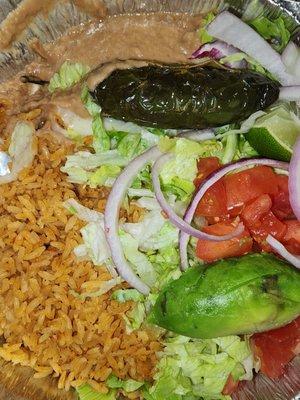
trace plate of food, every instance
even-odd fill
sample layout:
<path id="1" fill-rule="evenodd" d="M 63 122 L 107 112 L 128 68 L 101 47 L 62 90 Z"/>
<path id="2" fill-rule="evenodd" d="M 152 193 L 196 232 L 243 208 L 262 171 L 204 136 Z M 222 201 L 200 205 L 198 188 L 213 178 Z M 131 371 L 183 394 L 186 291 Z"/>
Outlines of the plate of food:
<path id="1" fill-rule="evenodd" d="M 118 1 L 78 0 L 68 1 L 2 0 L 0 4 L 0 67 L 1 71 L 0 102 L 0 400 L 113 400 L 121 398 L 155 400 L 296 400 L 300 390 L 300 53 L 298 45 L 300 9 L 296 2 L 154 1 Z"/>

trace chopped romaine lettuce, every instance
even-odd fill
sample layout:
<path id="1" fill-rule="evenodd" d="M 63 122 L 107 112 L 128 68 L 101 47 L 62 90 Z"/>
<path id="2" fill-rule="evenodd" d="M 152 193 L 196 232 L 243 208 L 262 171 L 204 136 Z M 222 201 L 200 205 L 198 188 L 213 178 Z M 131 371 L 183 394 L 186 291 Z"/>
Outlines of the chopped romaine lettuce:
<path id="1" fill-rule="evenodd" d="M 148 259 L 147 256 L 138 249 L 139 242 L 133 237 L 129 234 L 124 231 L 125 230 L 120 230 L 120 238 L 123 248 L 124 254 L 126 258 L 132 265 L 135 272 L 139 275 L 143 282 L 144 282 L 151 287 L 154 285 L 157 277 L 154 269 L 151 263 Z"/>
<path id="2" fill-rule="evenodd" d="M 99 115 L 101 111 L 101 107 L 94 102 L 92 97 L 87 86 L 85 85 L 84 85 L 81 92 L 81 100 L 85 106 L 89 113 L 92 117 L 97 116 Z"/>
<path id="3" fill-rule="evenodd" d="M 112 165 L 122 167 L 127 165 L 128 161 L 124 157 L 119 154 L 117 150 L 110 150 L 108 151 L 100 152 L 96 154 L 93 154 L 87 151 L 80 151 L 74 154 L 67 156 L 67 160 L 65 164 L 62 168 L 62 172 L 67 172 L 68 168 L 75 167 L 79 167 L 89 171 L 96 169 L 103 165 Z"/>
<path id="4" fill-rule="evenodd" d="M 87 183 L 93 188 L 95 188 L 98 186 L 112 186 L 108 183 L 110 183 L 112 178 L 114 179 L 120 174 L 121 170 L 121 168 L 117 166 L 111 165 L 104 165 L 100 167 L 95 171 L 96 172 L 91 173 Z"/>
<path id="5" fill-rule="evenodd" d="M 77 388 L 76 389 L 77 392 L 79 397 L 79 400 L 116 400 L 117 390 L 113 389 L 110 389 L 107 394 L 100 393 L 94 390 L 88 383 Z"/>
<path id="6" fill-rule="evenodd" d="M 209 42 L 213 41 L 213 37 L 210 35 L 208 33 L 206 29 L 207 25 L 213 20 L 214 20 L 215 16 L 213 12 L 210 12 L 204 16 L 201 21 L 199 31 L 200 40 L 201 44 L 209 43 Z"/>
<path id="7" fill-rule="evenodd" d="M 211 340 L 192 339 L 181 336 L 177 336 L 167 339 L 162 357 L 157 367 L 157 372 L 154 378 L 155 382 L 153 386 L 145 390 L 145 398 L 155 400 L 169 400 L 202 399 L 206 400 L 225 399 L 231 399 L 221 394 L 230 373 L 233 373 L 237 378 L 241 378 L 245 371 L 242 362 L 249 357 L 250 353 L 248 342 L 243 340 L 237 336 L 236 337 L 211 339 Z"/>
<path id="8" fill-rule="evenodd" d="M 121 139 L 119 143 L 117 148 L 120 155 L 130 160 L 132 159 L 143 152 L 148 147 L 146 141 L 141 139 L 141 135 L 139 134 L 128 134 L 123 138 Z"/>
<path id="9" fill-rule="evenodd" d="M 48 89 L 51 93 L 58 89 L 63 90 L 67 89 L 71 87 L 77 83 L 89 72 L 90 68 L 80 63 L 72 63 L 66 60 L 61 66 L 58 72 L 54 74 L 49 83 Z"/>
<path id="10" fill-rule="evenodd" d="M 226 56 L 219 60 L 220 63 L 225 64 L 230 64 L 236 62 L 238 62 L 244 60 L 248 63 L 249 68 L 259 73 L 269 77 L 274 80 L 274 78 L 270 72 L 268 71 L 260 64 L 254 59 L 250 56 L 242 52 L 239 52 L 234 54 Z"/>
<path id="11" fill-rule="evenodd" d="M 110 139 L 103 125 L 100 113 L 97 115 L 93 116 L 92 128 L 93 134 L 93 147 L 96 153 L 103 152 L 104 152 L 110 149 Z"/>
<path id="12" fill-rule="evenodd" d="M 112 389 L 121 389 L 125 391 L 126 393 L 130 393 L 135 391 L 139 389 L 144 385 L 144 381 L 140 382 L 132 379 L 123 380 L 118 378 L 114 375 L 112 373 L 106 381 L 107 386 Z"/>
<path id="13" fill-rule="evenodd" d="M 82 293 L 78 293 L 74 290 L 70 290 L 70 292 L 73 296 L 78 298 L 82 300 L 84 300 L 88 298 L 93 298 L 101 296 L 106 293 L 110 291 L 113 288 L 121 283 L 122 283 L 122 281 L 121 277 L 117 277 L 107 281 L 103 281 L 99 289 L 95 291 Z"/>
<path id="14" fill-rule="evenodd" d="M 222 163 L 224 164 L 228 163 L 232 161 L 234 156 L 235 155 L 238 143 L 238 135 L 236 134 L 233 134 L 226 136 L 226 143 L 224 153 L 222 159 Z"/>
<path id="15" fill-rule="evenodd" d="M 173 245 L 166 247 L 162 248 L 154 254 L 149 254 L 149 259 L 154 267 L 157 274 L 158 278 L 155 284 L 155 288 L 159 289 L 166 285 L 166 284 L 172 280 L 178 279 L 180 277 L 181 273 L 179 266 L 180 262 L 178 249 Z"/>
<path id="16" fill-rule="evenodd" d="M 276 51 L 281 52 L 286 46 L 290 39 L 290 31 L 286 28 L 284 20 L 281 16 L 273 20 L 270 19 L 264 16 L 259 16 L 248 23 L 263 37 L 263 38 L 267 40 Z"/>
<path id="17" fill-rule="evenodd" d="M 99 266 L 103 265 L 106 260 L 110 258 L 110 251 L 106 239 L 102 222 L 90 222 L 80 230 L 83 239 L 87 254 L 92 261 L 94 265 Z"/>
<path id="18" fill-rule="evenodd" d="M 135 305 L 124 317 L 125 322 L 126 326 L 126 332 L 129 333 L 140 328 L 146 317 L 146 310 L 145 303 L 143 302 L 137 302 Z"/>
<path id="19" fill-rule="evenodd" d="M 141 134 L 141 139 L 146 141 L 149 146 L 157 145 L 159 138 L 156 133 L 152 129 L 148 129 L 139 126 L 131 122 L 126 122 L 118 120 L 111 118 L 104 118 L 103 120 L 104 126 L 107 131 L 114 131 L 118 133 L 118 135 L 126 133 L 137 134 Z"/>
<path id="20" fill-rule="evenodd" d="M 191 196 L 195 189 L 193 182 L 197 174 L 197 160 L 199 157 L 214 156 L 221 156 L 223 149 L 222 143 L 214 140 L 205 141 L 200 143 L 183 138 L 173 139 L 162 138 L 159 143 L 160 148 L 164 151 L 169 151 L 174 153 L 174 158 L 165 164 L 160 175 L 163 189 L 165 193 L 176 195 L 177 199 L 184 200 L 188 199 Z"/>
<path id="21" fill-rule="evenodd" d="M 115 291 L 114 291 L 111 297 L 112 299 L 117 301 L 121 303 L 123 303 L 127 301 L 133 301 L 137 302 L 140 301 L 144 301 L 144 297 L 140 292 L 135 289 L 119 289 Z"/>

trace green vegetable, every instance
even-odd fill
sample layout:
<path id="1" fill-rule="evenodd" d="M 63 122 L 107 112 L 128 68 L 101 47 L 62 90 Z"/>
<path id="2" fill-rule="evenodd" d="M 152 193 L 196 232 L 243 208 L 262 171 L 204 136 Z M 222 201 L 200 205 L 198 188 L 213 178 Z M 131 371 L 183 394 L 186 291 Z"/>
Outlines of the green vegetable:
<path id="1" fill-rule="evenodd" d="M 110 139 L 105 129 L 104 128 L 102 120 L 100 114 L 99 114 L 95 116 L 94 115 L 92 124 L 93 136 L 93 147 L 96 153 L 106 151 L 110 149 Z"/>
<path id="2" fill-rule="evenodd" d="M 213 39 L 213 37 L 207 33 L 207 32 L 206 28 L 211 21 L 214 20 L 215 16 L 214 13 L 210 12 L 204 16 L 201 21 L 199 31 L 199 35 L 201 44 L 203 44 L 211 42 Z"/>
<path id="3" fill-rule="evenodd" d="M 88 184 L 93 188 L 95 188 L 99 186 L 107 185 L 107 181 L 112 178 L 112 179 L 117 177 L 120 173 L 121 172 L 121 168 L 115 165 L 104 165 L 100 167 L 96 170 L 96 171 L 91 174 L 88 180 Z"/>
<path id="4" fill-rule="evenodd" d="M 48 89 L 51 93 L 58 89 L 65 90 L 73 86 L 81 80 L 89 71 L 89 67 L 84 65 L 80 63 L 72 63 L 66 60 L 61 66 L 58 72 L 54 74 L 50 81 Z"/>
<path id="5" fill-rule="evenodd" d="M 256 31 L 264 38 L 269 41 L 272 46 L 276 51 L 281 52 L 285 48 L 289 41 L 291 36 L 289 31 L 285 25 L 284 19 L 281 17 L 272 20 L 264 16 L 260 16 L 249 22 L 250 25 L 255 28 Z"/>
<path id="6" fill-rule="evenodd" d="M 163 189 L 167 194 L 175 194 L 178 199 L 185 200 L 191 196 L 195 189 L 193 182 L 197 174 L 197 161 L 199 157 L 204 157 L 213 155 L 217 156 L 222 153 L 223 147 L 220 142 L 210 140 L 199 143 L 183 138 L 177 139 L 161 138 L 159 144 L 159 146 L 162 151 L 169 151 L 174 153 L 175 157 L 166 164 L 162 170 L 160 175 Z"/>
<path id="7" fill-rule="evenodd" d="M 139 251 L 138 246 L 139 245 L 138 241 L 129 234 L 123 231 L 120 231 L 120 238 L 125 256 L 127 260 L 131 263 L 134 270 L 147 285 L 153 286 L 156 280 L 156 274 L 154 269 L 151 263 L 143 252 Z"/>
<path id="8" fill-rule="evenodd" d="M 86 384 L 77 388 L 76 390 L 79 396 L 79 400 L 115 400 L 117 391 L 114 389 L 109 390 L 108 393 L 104 394 L 98 392 L 93 389 L 90 385 Z"/>
<path id="9" fill-rule="evenodd" d="M 206 400 L 225 399 L 230 399 L 230 397 L 222 396 L 222 392 L 229 374 L 234 374 L 237 380 L 242 379 L 245 374 L 244 361 L 250 358 L 251 354 L 247 340 L 243 340 L 237 336 L 231 336 L 227 338 L 219 338 L 211 340 L 192 339 L 182 336 L 175 336 L 166 340 L 164 351 L 158 364 L 153 386 L 143 391 L 145 398 L 149 400 L 187 400 L 191 399 L 195 400 L 202 399 Z M 253 361 L 250 360 L 250 368 L 253 368 Z"/>
<path id="10" fill-rule="evenodd" d="M 107 386 L 110 388 L 115 389 L 123 389 L 124 391 L 128 393 L 136 391 L 144 385 L 144 381 L 137 381 L 132 379 L 124 380 L 118 378 L 114 375 L 112 373 L 106 381 Z"/>
<path id="11" fill-rule="evenodd" d="M 285 325 L 300 314 L 300 272 L 295 269 L 285 262 L 270 254 L 251 254 L 241 257 L 218 261 L 208 266 L 205 270 L 198 268 L 192 268 L 187 271 L 177 280 L 170 283 L 160 294 L 151 314 L 150 321 L 164 328 L 186 336 L 201 338 L 209 338 L 239 334 L 250 334 L 275 328 Z"/>
<path id="12" fill-rule="evenodd" d="M 142 301 L 144 300 L 144 296 L 139 292 L 135 289 L 119 289 L 115 291 L 114 291 L 111 297 L 112 299 L 117 301 L 121 303 L 123 303 L 127 301 L 136 301 L 134 302 Z"/>
<path id="13" fill-rule="evenodd" d="M 300 134 L 300 127 L 299 122 L 296 121 L 296 117 L 292 115 L 291 111 L 286 109 L 285 106 L 279 106 L 269 113 L 259 118 L 245 136 L 254 149 L 261 155 L 266 157 L 273 158 L 284 161 L 289 161 L 293 152 L 293 147 Z"/>
<path id="14" fill-rule="evenodd" d="M 192 65 L 153 65 L 144 67 L 119 70 L 113 72 L 103 81 L 99 83 L 93 93 L 93 98 L 101 107 L 103 115 L 107 115 L 120 119 L 154 127 L 179 129 L 184 128 L 199 129 L 211 126 L 219 126 L 243 120 L 256 111 L 264 108 L 273 103 L 278 98 L 279 88 L 278 83 L 266 77 L 248 70 L 238 70 L 222 69 Z"/>

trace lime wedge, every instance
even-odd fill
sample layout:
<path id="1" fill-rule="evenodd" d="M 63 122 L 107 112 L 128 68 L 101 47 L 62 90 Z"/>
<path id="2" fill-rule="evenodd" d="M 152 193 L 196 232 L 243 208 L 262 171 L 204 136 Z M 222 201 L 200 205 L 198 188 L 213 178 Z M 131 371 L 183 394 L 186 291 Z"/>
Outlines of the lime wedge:
<path id="1" fill-rule="evenodd" d="M 246 137 L 252 147 L 262 156 L 283 161 L 289 161 L 293 151 L 293 147 L 300 133 L 300 126 L 294 121 L 289 112 L 281 108 L 273 111 L 270 113 L 258 119 L 254 125 L 246 135 Z"/>

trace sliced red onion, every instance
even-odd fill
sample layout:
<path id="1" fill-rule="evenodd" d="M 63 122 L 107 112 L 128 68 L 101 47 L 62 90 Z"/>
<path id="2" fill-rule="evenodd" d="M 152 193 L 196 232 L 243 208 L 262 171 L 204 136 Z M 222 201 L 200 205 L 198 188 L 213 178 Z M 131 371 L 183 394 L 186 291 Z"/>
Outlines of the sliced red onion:
<path id="1" fill-rule="evenodd" d="M 294 213 L 298 220 L 300 220 L 300 139 L 299 137 L 293 149 L 293 154 L 290 162 L 289 171 L 289 178 L 288 182 L 290 203 Z"/>
<path id="2" fill-rule="evenodd" d="M 300 101 L 300 85 L 296 85 L 298 86 L 285 86 L 280 88 L 280 92 L 279 97 L 280 100 L 289 101 Z"/>
<path id="3" fill-rule="evenodd" d="M 221 13 L 208 25 L 207 30 L 208 34 L 231 45 L 232 45 L 252 57 L 275 76 L 279 81 L 281 83 L 285 85 L 295 85 L 300 79 L 288 73 L 280 55 L 252 28 L 246 23 L 234 15 L 227 11 Z"/>
<path id="4" fill-rule="evenodd" d="M 267 243 L 280 255 L 286 260 L 297 268 L 300 269 L 300 257 L 296 256 L 292 254 L 286 249 L 284 245 L 272 236 L 268 235 L 266 239 Z"/>
<path id="5" fill-rule="evenodd" d="M 125 258 L 121 243 L 119 236 L 119 213 L 121 205 L 126 193 L 127 189 L 131 186 L 132 182 L 138 173 L 144 166 L 158 158 L 162 154 L 156 146 L 151 148 L 133 160 L 128 165 L 118 177 L 113 186 L 107 201 L 104 216 L 104 222 L 106 238 L 111 251 L 112 259 L 120 276 L 132 286 L 147 296 L 150 290 L 148 286 L 142 282 L 140 278 L 135 274 L 130 265 Z"/>
<path id="6" fill-rule="evenodd" d="M 237 230 L 230 234 L 222 236 L 211 235 L 203 232 L 193 227 L 174 212 L 172 208 L 166 200 L 163 194 L 161 189 L 159 176 L 162 168 L 167 162 L 173 158 L 173 155 L 168 153 L 158 158 L 154 164 L 152 170 L 152 181 L 156 198 L 161 207 L 169 219 L 176 227 L 190 235 L 197 238 L 219 242 L 224 240 L 228 240 L 238 235 L 243 231 L 243 227 L 239 227 Z"/>
<path id="7" fill-rule="evenodd" d="M 239 52 L 239 50 L 233 46 L 230 45 L 220 40 L 214 41 L 216 42 L 203 44 L 192 54 L 191 59 L 210 58 L 215 60 L 219 60 L 225 57 Z M 244 68 L 246 64 L 243 60 L 241 61 L 225 64 L 229 67 L 234 68 Z"/>
<path id="8" fill-rule="evenodd" d="M 289 164 L 284 162 L 263 158 L 254 158 L 252 159 L 244 159 L 237 162 L 226 165 L 220 169 L 210 175 L 200 186 L 196 194 L 188 208 L 186 212 L 184 217 L 184 221 L 189 224 L 192 222 L 197 206 L 200 201 L 208 189 L 220 179 L 230 172 L 240 168 L 244 168 L 253 165 L 262 165 L 269 166 L 275 168 L 279 168 L 284 170 L 288 170 Z M 188 263 L 187 246 L 189 241 L 190 235 L 185 232 L 179 232 L 179 246 L 181 263 L 181 267 L 183 270 L 187 269 L 189 265 Z M 239 226 L 241 227 L 233 232 L 236 235 L 231 235 L 231 238 L 238 235 L 243 231 L 243 227 Z"/>

